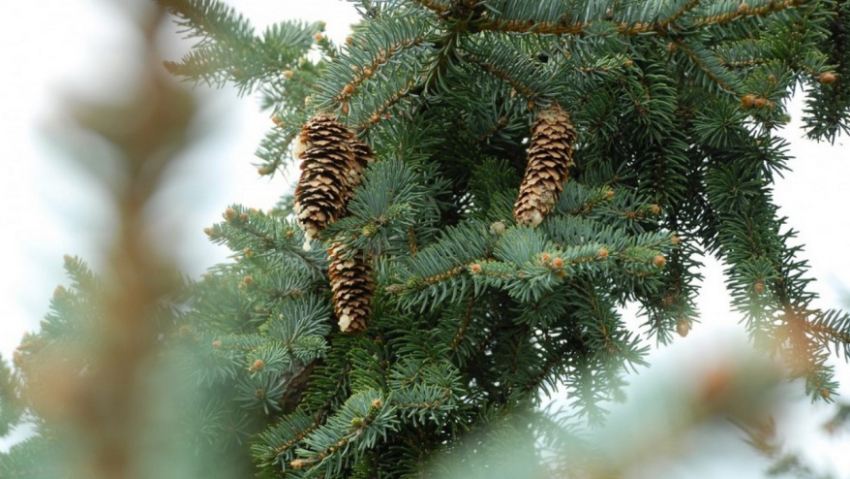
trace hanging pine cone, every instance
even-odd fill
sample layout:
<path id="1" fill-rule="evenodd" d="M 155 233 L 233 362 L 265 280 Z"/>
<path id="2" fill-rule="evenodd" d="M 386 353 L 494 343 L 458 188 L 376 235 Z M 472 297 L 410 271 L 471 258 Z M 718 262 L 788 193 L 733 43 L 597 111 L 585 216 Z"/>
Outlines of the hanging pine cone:
<path id="1" fill-rule="evenodd" d="M 567 112 L 555 105 L 539 112 L 532 129 L 532 136 L 528 154 L 528 163 L 514 211 L 516 223 L 536 227 L 551 212 L 558 200 L 563 189 L 563 183 L 568 179 L 568 167 L 572 162 L 573 145 L 577 136 Z"/>
<path id="2" fill-rule="evenodd" d="M 330 260 L 329 273 L 333 295 L 334 307 L 340 330 L 347 333 L 365 330 L 367 322 L 371 313 L 371 304 L 375 283 L 369 261 L 360 254 L 350 254 L 344 245 L 336 243 L 328 251 Z"/>
<path id="3" fill-rule="evenodd" d="M 305 233 L 305 249 L 309 250 L 311 239 L 326 228 L 328 224 L 338 219 L 344 214 L 346 200 L 350 197 L 349 171 L 356 162 L 351 144 L 352 134 L 346 127 L 328 115 L 320 114 L 310 120 L 303 126 L 299 143 L 296 147 L 296 153 L 302 160 L 301 167 L 302 173 L 295 191 L 295 209 L 300 227 Z"/>

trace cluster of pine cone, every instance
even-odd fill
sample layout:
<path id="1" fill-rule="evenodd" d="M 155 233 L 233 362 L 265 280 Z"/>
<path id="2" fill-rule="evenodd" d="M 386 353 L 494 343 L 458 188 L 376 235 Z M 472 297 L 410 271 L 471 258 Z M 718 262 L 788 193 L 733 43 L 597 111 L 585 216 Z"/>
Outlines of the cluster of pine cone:
<path id="1" fill-rule="evenodd" d="M 319 114 L 305 124 L 295 151 L 301 162 L 302 174 L 295 192 L 295 209 L 299 224 L 305 235 L 305 249 L 309 250 L 311 241 L 331 223 L 347 215 L 347 205 L 360 181 L 365 168 L 373 159 L 372 149 L 357 138 L 343 125 L 329 115 Z M 568 168 L 571 163 L 576 134 L 567 112 L 555 105 L 539 112 L 533 125 L 526 170 L 513 213 L 518 224 L 536 227 L 555 208 L 568 176 Z M 352 332 L 364 330 L 371 313 L 371 302 L 375 285 L 369 258 L 360 251 L 351 251 L 342 244 L 334 241 L 328 251 L 330 262 L 329 274 L 336 313 L 341 331 Z"/>
<path id="2" fill-rule="evenodd" d="M 305 249 L 309 251 L 311 240 L 331 223 L 345 216 L 355 188 L 360 184 L 364 170 L 374 157 L 370 147 L 358 139 L 343 125 L 328 115 L 318 114 L 304 125 L 295 152 L 300 159 L 302 172 L 295 194 L 296 201 L 294 207 L 299 224 L 305 235 Z M 374 284 L 370 262 L 362 252 L 350 251 L 339 243 L 334 243 L 328 251 L 330 258 L 329 276 L 333 293 L 334 305 L 340 328 L 344 332 L 353 332 L 363 330 L 370 315 Z"/>

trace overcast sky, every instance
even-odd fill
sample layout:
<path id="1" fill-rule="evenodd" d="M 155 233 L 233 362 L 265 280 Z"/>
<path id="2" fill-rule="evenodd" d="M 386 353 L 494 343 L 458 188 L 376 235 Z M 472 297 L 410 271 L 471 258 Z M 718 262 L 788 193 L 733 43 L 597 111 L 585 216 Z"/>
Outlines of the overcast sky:
<path id="1" fill-rule="evenodd" d="M 104 193 L 45 135 L 46 127 L 58 120 L 59 102 L 73 92 L 97 97 L 117 91 L 110 85 L 133 82 L 124 42 L 128 29 L 111 2 L 91 0 L 40 0 L 36 2 L 6 2 L 0 38 L 0 107 L 0 205 L 4 208 L 0 230 L 0 249 L 7 256 L 0 270 L 0 352 L 8 359 L 25 330 L 34 330 L 47 309 L 48 299 L 56 285 L 67 282 L 62 270 L 62 254 L 79 255 L 97 265 L 99 246 L 105 241 L 112 212 L 105 208 Z M 252 153 L 270 124 L 268 112 L 259 112 L 255 98 L 238 98 L 231 88 L 205 98 L 204 114 L 215 119 L 209 139 L 189 152 L 162 202 L 162 229 L 170 235 L 184 270 L 194 275 L 226 257 L 228 251 L 209 243 L 202 229 L 219 220 L 221 213 L 230 202 L 261 208 L 271 207 L 295 179 L 294 174 L 271 181 L 257 176 Z M 792 122 L 782 134 L 791 142 L 792 172 L 775 186 L 776 199 L 806 248 L 803 256 L 811 261 L 812 275 L 820 280 L 813 286 L 822 296 L 820 307 L 841 307 L 843 290 L 850 284 L 850 252 L 847 248 L 850 219 L 846 211 L 850 165 L 850 139 L 844 137 L 834 146 L 801 140 L 799 102 L 792 107 Z M 677 374 L 687 378 L 690 365 L 722 358 L 732 345 L 744 345 L 743 329 L 729 310 L 720 266 L 708 261 L 705 285 L 700 296 L 702 318 L 690 335 L 673 346 L 654 351 L 651 370 L 634 379 L 635 387 L 660 375 Z M 291 18 L 327 21 L 327 34 L 340 42 L 356 18 L 351 4 L 336 0 L 256 0 L 248 2 L 232 2 L 260 29 L 274 22 Z M 804 449 L 811 459 L 843 477 L 850 477 L 850 457 L 839 452 L 850 448 L 846 435 L 830 441 L 814 432 L 829 410 L 801 399 L 779 431 L 787 434 L 790 448 Z M 842 397 L 850 396 L 850 370 L 839 360 Z M 712 463 L 699 464 L 705 475 L 682 474 L 675 477 L 714 477 L 720 473 Z M 748 469 L 749 477 L 758 477 L 765 464 L 759 462 Z"/>

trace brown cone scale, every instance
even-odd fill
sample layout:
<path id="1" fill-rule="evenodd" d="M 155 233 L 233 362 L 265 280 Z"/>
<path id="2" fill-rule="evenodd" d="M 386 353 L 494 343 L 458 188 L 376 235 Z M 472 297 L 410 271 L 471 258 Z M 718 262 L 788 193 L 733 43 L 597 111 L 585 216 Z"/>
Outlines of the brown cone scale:
<path id="1" fill-rule="evenodd" d="M 370 146 L 355 137 L 351 140 L 350 144 L 353 152 L 353 161 L 350 166 L 347 173 L 347 180 L 349 185 L 348 189 L 349 197 L 353 196 L 354 190 L 361 183 L 363 174 L 367 168 L 368 164 L 374 161 L 374 155 Z"/>
<path id="2" fill-rule="evenodd" d="M 563 190 L 563 183 L 568 179 L 568 167 L 572 162 L 573 146 L 577 136 L 567 112 L 556 105 L 539 112 L 532 128 L 532 136 L 528 154 L 528 162 L 524 177 L 514 209 L 516 223 L 537 227 L 554 208 Z"/>
<path id="3" fill-rule="evenodd" d="M 375 284 L 370 263 L 361 253 L 349 254 L 345 246 L 336 243 L 328 251 L 330 261 L 329 274 L 333 296 L 334 308 L 341 332 L 350 333 L 365 330 L 371 313 L 371 303 Z"/>
<path id="4" fill-rule="evenodd" d="M 299 225 L 305 234 L 305 249 L 309 249 L 310 240 L 343 215 L 351 189 L 349 172 L 356 163 L 354 151 L 351 144 L 353 135 L 346 127 L 328 115 L 319 114 L 307 122 L 302 128 L 300 142 L 296 147 L 296 152 L 302 160 L 300 167 L 302 171 L 295 193 L 295 210 L 298 216 Z"/>

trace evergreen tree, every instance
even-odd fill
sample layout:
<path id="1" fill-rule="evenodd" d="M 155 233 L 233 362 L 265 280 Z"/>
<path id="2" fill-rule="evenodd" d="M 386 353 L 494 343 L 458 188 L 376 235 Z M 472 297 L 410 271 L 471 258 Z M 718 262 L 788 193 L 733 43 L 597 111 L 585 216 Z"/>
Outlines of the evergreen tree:
<path id="1" fill-rule="evenodd" d="M 787 144 L 775 131 L 789 120 L 785 108 L 795 90 L 807 95 L 806 125 L 811 138 L 829 141 L 850 130 L 850 3 L 846 0 L 626 0 L 358 0 L 361 21 L 341 46 L 322 35 L 323 25 L 286 21 L 257 34 L 245 19 L 217 0 L 159 0 L 198 41 L 191 53 L 164 67 L 183 79 L 260 93 L 274 123 L 258 150 L 260 175 L 274 175 L 292 161 L 301 161 L 302 174 L 295 191 L 269 213 L 233 204 L 206 234 L 233 251 L 236 260 L 213 267 L 203 279 L 185 284 L 175 307 L 162 309 L 160 325 L 182 367 L 203 392 L 185 406 L 186 429 L 196 450 L 237 461 L 244 477 L 422 477 L 435 454 L 453 456 L 489 426 L 528 447 L 527 478 L 553 462 L 534 445 L 557 440 L 540 409 L 542 398 L 561 384 L 579 417 L 595 425 L 604 420 L 602 402 L 620 396 L 625 368 L 643 364 L 647 349 L 622 321 L 620 307 L 639 302 L 646 334 L 663 344 L 688 333 L 695 318 L 701 255 L 717 256 L 726 266 L 727 287 L 756 347 L 783 360 L 790 378 L 802 378 L 812 399 L 831 400 L 837 386 L 827 361 L 830 352 L 850 356 L 850 315 L 817 308 L 804 261 L 770 195 L 774 176 L 787 169 Z M 57 295 L 42 331 L 22 344 L 17 361 L 23 377 L 0 370 L 17 388 L 28 389 L 27 367 L 47 347 L 76 332 L 97 280 L 78 259 L 67 262 L 76 287 Z M 0 461 L 0 471 L 10 471 L 48 445 L 41 436 Z M 19 416 L 20 410 L 4 406 L 0 418 Z"/>

